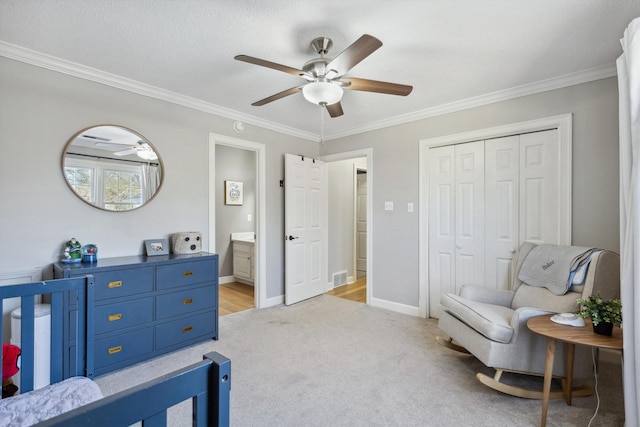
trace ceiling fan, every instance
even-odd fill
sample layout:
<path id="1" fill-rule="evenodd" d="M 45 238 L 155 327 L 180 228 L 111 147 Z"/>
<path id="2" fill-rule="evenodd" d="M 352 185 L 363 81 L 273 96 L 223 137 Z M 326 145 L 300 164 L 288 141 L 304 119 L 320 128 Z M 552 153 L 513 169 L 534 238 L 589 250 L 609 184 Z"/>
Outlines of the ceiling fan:
<path id="1" fill-rule="evenodd" d="M 308 82 L 300 86 L 293 87 L 253 103 L 252 106 L 261 106 L 271 102 L 302 91 L 304 98 L 310 102 L 325 107 L 331 117 L 337 117 L 343 115 L 341 101 L 344 89 L 405 96 L 412 92 L 413 86 L 358 78 L 342 78 L 349 70 L 382 46 L 382 42 L 375 37 L 365 34 L 333 59 L 324 58 L 333 44 L 332 40 L 326 37 L 318 37 L 311 42 L 311 46 L 320 56 L 305 63 L 301 70 L 246 55 L 235 55 L 236 60 L 266 67 L 304 78 Z"/>
<path id="2" fill-rule="evenodd" d="M 146 160 L 157 160 L 157 155 L 151 146 L 143 140 L 139 140 L 136 145 L 130 146 L 128 149 L 112 153 L 117 156 L 124 156 L 132 154 L 135 154 L 139 157 Z"/>

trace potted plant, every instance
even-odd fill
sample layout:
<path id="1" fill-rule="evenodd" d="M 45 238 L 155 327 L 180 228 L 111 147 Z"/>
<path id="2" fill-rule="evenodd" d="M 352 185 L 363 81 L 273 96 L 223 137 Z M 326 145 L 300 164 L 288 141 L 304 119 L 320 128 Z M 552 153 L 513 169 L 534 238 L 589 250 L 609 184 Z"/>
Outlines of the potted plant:
<path id="1" fill-rule="evenodd" d="M 595 332 L 604 335 L 612 335 L 613 326 L 622 322 L 621 301 L 617 299 L 606 300 L 599 295 L 591 295 L 585 299 L 577 299 L 578 306 L 577 315 L 582 318 L 590 318 Z"/>

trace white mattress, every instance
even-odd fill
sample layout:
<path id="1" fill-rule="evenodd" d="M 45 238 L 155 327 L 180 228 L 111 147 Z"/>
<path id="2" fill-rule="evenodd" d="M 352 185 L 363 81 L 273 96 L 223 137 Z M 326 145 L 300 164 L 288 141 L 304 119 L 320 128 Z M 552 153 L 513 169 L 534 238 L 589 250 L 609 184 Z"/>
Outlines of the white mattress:
<path id="1" fill-rule="evenodd" d="M 83 377 L 72 377 L 64 381 L 29 392 L 0 400 L 0 426 L 29 426 L 92 402 L 103 397 L 100 387 L 90 379 Z"/>

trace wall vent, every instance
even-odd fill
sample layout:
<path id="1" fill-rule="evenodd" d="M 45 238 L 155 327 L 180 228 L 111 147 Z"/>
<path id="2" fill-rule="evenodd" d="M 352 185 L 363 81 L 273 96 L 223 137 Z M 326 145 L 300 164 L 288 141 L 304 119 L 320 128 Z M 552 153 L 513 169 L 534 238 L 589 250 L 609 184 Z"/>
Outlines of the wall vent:
<path id="1" fill-rule="evenodd" d="M 343 271 L 341 272 L 333 273 L 333 287 L 338 287 L 346 284 L 347 282 L 347 271 Z"/>

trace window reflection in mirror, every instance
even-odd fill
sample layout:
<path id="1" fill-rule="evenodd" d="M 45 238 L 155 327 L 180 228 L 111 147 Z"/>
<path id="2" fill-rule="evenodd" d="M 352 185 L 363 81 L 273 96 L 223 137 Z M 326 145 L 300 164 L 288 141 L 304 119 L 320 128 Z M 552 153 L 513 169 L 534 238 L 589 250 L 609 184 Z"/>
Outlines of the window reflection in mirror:
<path id="1" fill-rule="evenodd" d="M 125 211 L 139 208 L 151 200 L 160 189 L 163 179 L 163 164 L 155 149 L 147 139 L 130 129 L 112 125 L 102 125 L 84 129 L 73 136 L 66 145 L 62 160 L 62 167 L 66 182 L 78 197 L 95 207 L 110 211 Z"/>

